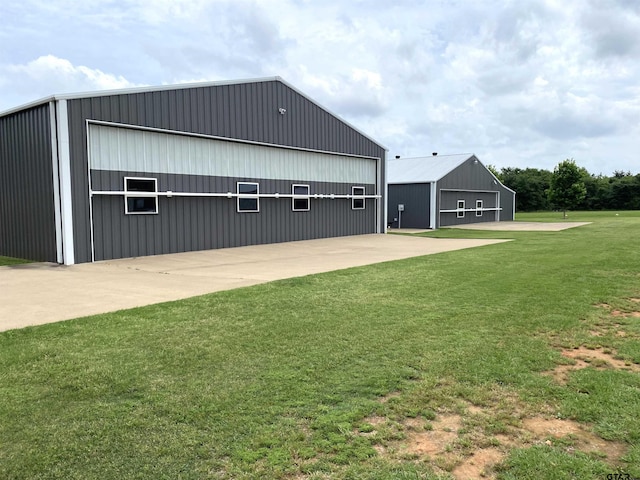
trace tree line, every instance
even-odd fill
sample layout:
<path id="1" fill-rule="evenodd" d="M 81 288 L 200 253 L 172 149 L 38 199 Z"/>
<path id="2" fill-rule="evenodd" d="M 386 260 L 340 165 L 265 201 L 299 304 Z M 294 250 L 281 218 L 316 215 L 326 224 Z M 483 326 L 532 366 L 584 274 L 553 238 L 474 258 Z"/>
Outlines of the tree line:
<path id="1" fill-rule="evenodd" d="M 576 165 L 574 160 L 567 159 L 556 166 L 553 172 L 547 170 L 532 168 L 518 168 L 506 167 L 498 171 L 495 167 L 489 166 L 490 170 L 498 177 L 503 184 L 516 192 L 516 211 L 568 210 L 640 210 L 640 174 L 633 175 L 631 172 L 615 171 L 611 177 L 590 174 L 586 169 Z"/>

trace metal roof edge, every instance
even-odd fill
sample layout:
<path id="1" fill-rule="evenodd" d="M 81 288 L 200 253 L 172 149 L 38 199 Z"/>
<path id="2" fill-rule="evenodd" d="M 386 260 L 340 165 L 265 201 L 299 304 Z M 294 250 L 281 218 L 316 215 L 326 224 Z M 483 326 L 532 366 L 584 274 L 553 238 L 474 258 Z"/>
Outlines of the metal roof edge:
<path id="1" fill-rule="evenodd" d="M 388 153 L 389 149 L 367 134 L 340 116 L 329 109 L 325 107 L 320 103 L 291 84 L 282 78 L 280 77 L 275 77 L 274 80 L 279 81 L 286 86 L 316 105 L 320 108 L 326 112 L 351 128 L 371 141 L 381 147 Z"/>
<path id="2" fill-rule="evenodd" d="M 105 90 L 92 91 L 55 95 L 56 99 L 64 99 L 69 100 L 94 97 L 117 95 L 122 95 L 144 93 L 149 93 L 159 91 L 187 89 L 239 84 L 256 83 L 270 81 L 277 81 L 281 77 L 274 76 L 272 77 L 265 77 L 249 79 L 211 81 L 170 84 L 151 86 L 134 87 L 121 89 Z"/>
<path id="3" fill-rule="evenodd" d="M 229 80 L 202 82 L 195 82 L 150 86 L 145 86 L 115 89 L 98 90 L 72 93 L 58 94 L 54 94 L 47 97 L 14 107 L 6 111 L 0 112 L 0 116 L 3 116 L 56 100 L 72 100 L 85 98 L 143 93 L 159 91 L 184 89 L 238 84 L 255 83 L 269 81 L 282 81 L 281 77 L 275 76 L 250 79 Z"/>
<path id="4" fill-rule="evenodd" d="M 450 154 L 425 156 L 409 157 L 402 157 L 398 159 L 388 159 L 392 161 L 413 160 L 430 158 L 436 158 L 456 156 L 465 156 L 459 162 L 452 164 L 448 170 L 443 174 L 439 177 L 434 179 L 425 181 L 424 183 L 438 182 L 447 175 L 452 172 L 455 168 L 459 167 L 463 163 L 473 157 L 477 157 L 472 153 L 461 153 L 457 154 Z M 411 183 L 413 182 L 394 182 L 394 184 Z"/>
<path id="5" fill-rule="evenodd" d="M 507 190 L 514 194 L 518 193 L 516 192 L 510 188 L 503 184 L 503 183 L 482 161 L 478 159 L 478 160 L 483 167 L 487 170 L 494 179 L 500 185 Z"/>
<path id="6" fill-rule="evenodd" d="M 60 94 L 56 94 L 0 112 L 1 117 L 47 103 L 51 101 L 62 100 L 72 100 L 86 98 L 116 95 L 122 95 L 144 93 L 160 91 L 207 87 L 211 87 L 227 85 L 234 85 L 274 81 L 279 82 L 291 89 L 354 130 L 385 150 L 388 151 L 389 149 L 370 136 L 324 106 L 279 76 L 272 76 L 248 79 L 214 81 L 171 84 L 156 86 L 151 86 L 135 87 L 119 89 L 90 91 L 76 93 Z"/>
<path id="7" fill-rule="evenodd" d="M 25 110 L 45 104 L 55 100 L 58 98 L 54 95 L 49 95 L 51 96 L 46 97 L 14 107 L 4 111 L 0 111 L 0 118 L 6 116 Z"/>

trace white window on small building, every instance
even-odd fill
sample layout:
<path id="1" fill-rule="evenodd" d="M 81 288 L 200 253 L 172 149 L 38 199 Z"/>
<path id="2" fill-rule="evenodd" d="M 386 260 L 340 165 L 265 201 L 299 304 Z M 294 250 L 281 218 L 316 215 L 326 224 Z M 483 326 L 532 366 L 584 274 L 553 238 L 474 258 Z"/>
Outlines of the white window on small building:
<path id="1" fill-rule="evenodd" d="M 292 195 L 295 195 L 292 199 L 292 211 L 310 211 L 310 198 L 309 200 L 310 189 L 309 185 L 297 184 L 292 184 Z"/>
<path id="2" fill-rule="evenodd" d="M 125 214 L 158 214 L 157 178 L 137 177 L 124 177 L 125 205 Z"/>
<path id="3" fill-rule="evenodd" d="M 352 186 L 352 210 L 365 210 L 365 197 L 364 199 L 365 191 L 365 187 L 357 186 Z"/>
<path id="4" fill-rule="evenodd" d="M 457 218 L 464 218 L 465 216 L 465 200 L 458 200 L 457 203 L 457 208 L 456 212 Z"/>
<path id="5" fill-rule="evenodd" d="M 244 213 L 259 212 L 259 183 L 253 182 L 237 182 L 237 212 Z"/>
<path id="6" fill-rule="evenodd" d="M 481 217 L 483 214 L 483 200 L 476 200 L 476 217 Z"/>

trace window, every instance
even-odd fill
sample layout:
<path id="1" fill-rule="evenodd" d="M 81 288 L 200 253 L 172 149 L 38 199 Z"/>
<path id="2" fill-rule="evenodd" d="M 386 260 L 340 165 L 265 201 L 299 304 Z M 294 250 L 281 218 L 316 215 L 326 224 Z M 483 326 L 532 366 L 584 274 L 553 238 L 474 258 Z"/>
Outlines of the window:
<path id="1" fill-rule="evenodd" d="M 292 198 L 292 211 L 310 211 L 310 201 L 309 197 L 310 189 L 309 185 L 293 184 L 292 187 L 292 195 L 297 196 L 302 195 L 307 197 L 305 198 Z"/>
<path id="2" fill-rule="evenodd" d="M 458 200 L 457 203 L 457 218 L 464 218 L 465 216 L 465 210 L 464 212 L 465 206 L 465 201 L 463 200 Z"/>
<path id="3" fill-rule="evenodd" d="M 129 177 L 124 177 L 125 191 L 125 214 L 158 214 L 158 209 L 157 184 L 157 179 L 153 178 Z M 153 195 L 142 195 L 142 193 L 150 193 Z"/>
<path id="4" fill-rule="evenodd" d="M 476 215 L 477 217 L 481 217 L 483 214 L 483 200 L 476 200 Z"/>
<path id="5" fill-rule="evenodd" d="M 259 200 L 258 196 L 259 192 L 259 183 L 241 182 L 237 182 L 237 191 L 238 195 L 237 200 L 237 212 L 259 212 Z"/>
<path id="6" fill-rule="evenodd" d="M 357 210 L 365 210 L 365 197 L 364 199 L 365 192 L 365 188 L 358 186 L 352 186 L 352 209 Z"/>

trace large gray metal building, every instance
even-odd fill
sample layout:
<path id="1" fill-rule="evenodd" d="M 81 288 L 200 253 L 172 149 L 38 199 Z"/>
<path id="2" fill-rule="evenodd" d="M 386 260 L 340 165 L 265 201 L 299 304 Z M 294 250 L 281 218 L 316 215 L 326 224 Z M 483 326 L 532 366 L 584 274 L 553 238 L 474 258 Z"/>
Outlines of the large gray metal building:
<path id="1" fill-rule="evenodd" d="M 119 258 L 319 238 L 384 232 L 385 148 L 278 77 L 254 80 L 183 85 L 53 96 L 0 114 L 0 255 L 69 264 Z"/>
<path id="2" fill-rule="evenodd" d="M 388 189 L 388 224 L 395 227 L 432 229 L 447 226 L 483 222 L 514 220 L 515 214 L 515 192 L 502 184 L 473 154 L 443 155 L 434 154 L 429 157 L 389 159 L 387 167 Z"/>

